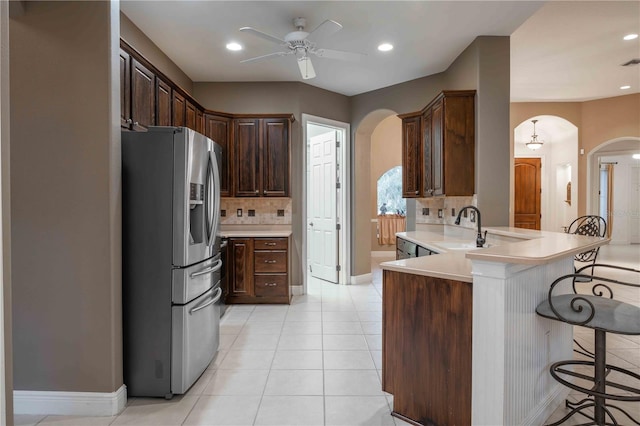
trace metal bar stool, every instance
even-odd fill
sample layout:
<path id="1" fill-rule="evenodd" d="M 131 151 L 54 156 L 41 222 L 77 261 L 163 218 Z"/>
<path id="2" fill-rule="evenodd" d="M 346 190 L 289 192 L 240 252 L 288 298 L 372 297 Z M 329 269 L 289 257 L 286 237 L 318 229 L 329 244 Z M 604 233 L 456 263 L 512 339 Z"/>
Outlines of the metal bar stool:
<path id="1" fill-rule="evenodd" d="M 549 426 L 559 425 L 578 412 L 592 421 L 582 425 L 619 425 L 611 410 L 616 410 L 622 413 L 634 423 L 640 425 L 628 412 L 617 406 L 608 403 L 607 400 L 622 401 L 640 401 L 640 375 L 619 367 L 606 364 L 606 334 L 640 335 L 640 307 L 614 299 L 613 289 L 628 287 L 640 288 L 640 270 L 611 265 L 591 264 L 578 269 L 575 273 L 560 277 L 551 284 L 547 299 L 540 303 L 536 309 L 537 314 L 546 318 L 593 329 L 595 334 L 595 351 L 593 361 L 571 360 L 558 361 L 550 366 L 550 373 L 553 378 L 565 386 L 586 394 L 586 398 L 576 403 L 565 400 L 565 407 L 573 409 L 566 416 Z M 593 377 L 573 369 L 578 366 L 593 367 Z M 611 372 L 624 377 L 626 383 L 607 378 Z M 579 379 L 589 382 L 590 387 L 582 386 L 572 382 L 571 379 Z M 624 276 L 624 280 L 602 276 L 606 273 Z M 585 411 L 593 406 L 593 417 Z M 584 269 L 591 269 L 591 275 L 583 274 Z M 588 277 L 589 282 L 583 282 L 576 279 Z"/>
<path id="2" fill-rule="evenodd" d="M 600 216 L 596 215 L 588 215 L 579 217 L 572 222 L 566 230 L 566 233 L 587 236 L 594 236 L 603 237 L 606 235 L 607 225 L 606 220 Z M 574 255 L 574 260 L 578 262 L 594 265 L 597 259 L 600 247 L 584 252 Z"/>

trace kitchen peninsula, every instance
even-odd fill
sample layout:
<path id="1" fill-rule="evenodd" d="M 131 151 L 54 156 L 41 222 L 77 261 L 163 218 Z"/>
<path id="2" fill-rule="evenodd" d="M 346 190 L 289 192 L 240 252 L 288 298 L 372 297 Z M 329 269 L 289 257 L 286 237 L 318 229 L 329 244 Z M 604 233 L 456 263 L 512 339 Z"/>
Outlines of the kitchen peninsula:
<path id="1" fill-rule="evenodd" d="M 569 392 L 552 379 L 548 372 L 549 363 L 572 358 L 572 326 L 541 318 L 535 314 L 536 305 L 546 297 L 551 282 L 559 276 L 573 273 L 573 255 L 608 243 L 609 239 L 504 227 L 488 228 L 487 247 L 475 249 L 472 238 L 460 238 L 460 228 L 445 226 L 443 232 L 409 232 L 397 234 L 403 239 L 440 254 L 381 263 L 383 274 L 383 390 L 394 395 L 393 415 L 414 424 L 431 425 L 481 425 L 542 424 Z M 459 234 L 452 238 L 450 230 Z"/>

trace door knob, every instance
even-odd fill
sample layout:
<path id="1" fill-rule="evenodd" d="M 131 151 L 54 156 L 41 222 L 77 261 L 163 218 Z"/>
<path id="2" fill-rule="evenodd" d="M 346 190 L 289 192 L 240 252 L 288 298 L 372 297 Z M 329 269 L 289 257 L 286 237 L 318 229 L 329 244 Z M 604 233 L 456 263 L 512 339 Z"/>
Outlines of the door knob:
<path id="1" fill-rule="evenodd" d="M 310 226 L 314 226 L 313 222 L 310 222 L 309 224 Z"/>

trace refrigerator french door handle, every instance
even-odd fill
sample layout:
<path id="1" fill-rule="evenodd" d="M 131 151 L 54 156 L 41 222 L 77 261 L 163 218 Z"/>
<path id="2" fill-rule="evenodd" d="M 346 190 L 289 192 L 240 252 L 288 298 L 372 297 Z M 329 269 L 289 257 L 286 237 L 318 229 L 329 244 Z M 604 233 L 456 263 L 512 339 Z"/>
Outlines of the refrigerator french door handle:
<path id="1" fill-rule="evenodd" d="M 203 275 L 213 273 L 221 269 L 222 265 L 222 260 L 220 259 L 218 260 L 217 260 L 215 264 L 210 268 L 190 274 L 190 277 L 193 278 Z"/>
<path id="2" fill-rule="evenodd" d="M 214 244 L 215 238 L 214 232 L 217 232 L 218 227 L 220 219 L 220 191 L 219 172 L 217 159 L 215 156 L 215 151 L 210 151 L 209 161 L 212 166 L 213 170 L 212 176 L 213 192 L 213 200 L 208 200 L 213 204 L 212 209 L 213 216 L 211 222 L 211 227 L 209 231 L 210 239 L 211 237 L 210 245 Z"/>
<path id="3" fill-rule="evenodd" d="M 205 206 L 205 221 L 206 229 L 205 229 L 207 241 L 207 246 L 211 246 L 211 223 L 210 225 L 212 211 L 211 200 L 211 175 L 213 174 L 210 154 L 207 163 L 207 168 L 205 182 L 205 198 L 204 202 Z"/>
<path id="4" fill-rule="evenodd" d="M 191 315 L 198 311 L 203 309 L 215 303 L 220 300 L 222 293 L 222 289 L 218 287 L 216 290 L 217 290 L 217 295 L 211 300 L 203 304 L 193 308 L 189 311 L 190 316 Z"/>

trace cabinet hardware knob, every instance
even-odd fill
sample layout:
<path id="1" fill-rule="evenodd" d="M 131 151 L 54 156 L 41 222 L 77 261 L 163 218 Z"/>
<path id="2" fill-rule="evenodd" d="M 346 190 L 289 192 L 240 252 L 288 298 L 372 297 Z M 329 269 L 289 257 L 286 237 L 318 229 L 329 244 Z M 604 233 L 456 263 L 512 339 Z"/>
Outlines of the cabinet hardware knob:
<path id="1" fill-rule="evenodd" d="M 267 195 L 267 190 L 263 190 L 263 195 Z"/>
<path id="2" fill-rule="evenodd" d="M 127 119 L 126 122 L 128 124 L 130 124 L 134 121 L 131 119 Z"/>
<path id="3" fill-rule="evenodd" d="M 133 124 L 134 126 L 138 126 L 140 124 L 138 122 L 134 122 Z"/>
<path id="4" fill-rule="evenodd" d="M 416 196 L 419 192 L 417 189 L 415 192 Z"/>
<path id="5" fill-rule="evenodd" d="M 259 190 L 255 190 L 255 194 L 259 194 Z"/>
<path id="6" fill-rule="evenodd" d="M 275 260 L 265 260 L 264 263 L 273 264 L 277 263 L 277 261 Z"/>

